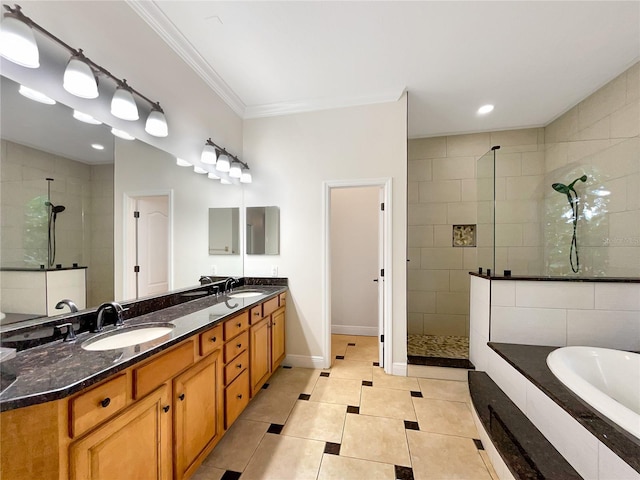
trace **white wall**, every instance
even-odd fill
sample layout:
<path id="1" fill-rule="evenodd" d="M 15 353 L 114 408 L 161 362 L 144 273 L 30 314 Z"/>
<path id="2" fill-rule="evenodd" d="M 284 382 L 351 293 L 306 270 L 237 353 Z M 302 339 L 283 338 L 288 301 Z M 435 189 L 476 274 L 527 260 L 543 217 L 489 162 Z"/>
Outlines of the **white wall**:
<path id="1" fill-rule="evenodd" d="M 393 194 L 393 259 L 393 363 L 406 364 L 406 134 L 406 96 L 397 102 L 258 119 L 246 120 L 244 126 L 244 155 L 254 173 L 254 184 L 245 190 L 245 206 L 280 205 L 281 243 L 279 256 L 250 256 L 245 259 L 245 276 L 269 276 L 270 266 L 278 264 L 280 276 L 288 277 L 292 303 L 288 302 L 287 349 L 289 358 L 320 365 L 323 361 L 324 330 L 323 319 L 323 181 L 391 177 Z"/>
<path id="2" fill-rule="evenodd" d="M 209 228 L 208 221 L 210 207 L 230 207 L 242 205 L 242 186 L 222 185 L 218 182 L 208 179 L 206 175 L 196 175 L 190 167 L 178 167 L 173 156 L 139 141 L 131 142 L 117 139 L 115 150 L 115 208 L 114 212 L 115 232 L 115 299 L 123 299 L 123 200 L 125 193 L 131 194 L 160 193 L 173 191 L 173 208 L 171 214 L 173 221 L 173 284 L 171 288 L 179 288 L 198 284 L 198 280 L 201 275 L 212 274 L 211 266 L 216 265 L 218 275 L 242 275 L 242 255 L 227 255 L 209 256 L 208 251 Z"/>
<path id="3" fill-rule="evenodd" d="M 376 336 L 378 332 L 378 284 L 373 282 L 379 275 L 378 257 L 379 231 L 379 187 L 358 187 L 354 188 L 335 188 L 331 190 L 331 310 L 332 333 L 343 334 Z"/>

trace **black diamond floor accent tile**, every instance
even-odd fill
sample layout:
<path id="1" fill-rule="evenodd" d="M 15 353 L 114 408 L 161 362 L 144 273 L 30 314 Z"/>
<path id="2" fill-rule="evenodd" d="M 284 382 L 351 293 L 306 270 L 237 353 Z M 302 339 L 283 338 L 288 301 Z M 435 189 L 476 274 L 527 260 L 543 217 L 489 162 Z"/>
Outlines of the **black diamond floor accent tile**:
<path id="1" fill-rule="evenodd" d="M 395 465 L 395 476 L 396 480 L 414 480 L 414 477 L 412 468 L 410 467 L 401 466 Z"/>
<path id="2" fill-rule="evenodd" d="M 321 372 L 320 375 L 322 377 L 329 377 L 330 375 L 330 373 L 328 372 Z"/>
<path id="3" fill-rule="evenodd" d="M 356 346 L 356 343 L 348 343 L 348 346 Z"/>
<path id="4" fill-rule="evenodd" d="M 271 424 L 267 431 L 267 433 L 278 434 L 280 434 L 284 426 L 284 425 L 275 424 Z"/>
<path id="5" fill-rule="evenodd" d="M 477 439 L 473 439 L 474 442 L 477 449 L 480 450 L 484 450 L 484 448 L 482 444 L 481 440 Z"/>
<path id="6" fill-rule="evenodd" d="M 294 367 L 290 366 L 284 366 L 281 368 L 286 369 L 291 369 Z"/>
<path id="7" fill-rule="evenodd" d="M 419 430 L 419 427 L 418 422 L 412 421 L 408 421 L 406 420 L 404 421 L 405 429 L 410 430 Z"/>
<path id="8" fill-rule="evenodd" d="M 324 453 L 326 454 L 339 455 L 341 446 L 341 444 L 337 443 L 326 442 L 325 444 L 325 448 Z"/>
<path id="9" fill-rule="evenodd" d="M 373 386 L 373 382 L 371 381 L 367 381 L 363 380 L 362 382 L 362 386 L 371 386 L 369 387 Z"/>
<path id="10" fill-rule="evenodd" d="M 411 397 L 423 398 L 423 394 L 419 391 L 411 391 Z"/>
<path id="11" fill-rule="evenodd" d="M 229 470 L 227 470 L 223 475 L 220 480 L 239 480 L 241 476 L 242 473 Z"/>
<path id="12" fill-rule="evenodd" d="M 345 357 L 342 355 L 337 355 L 335 358 L 339 360 L 344 360 Z"/>
<path id="13" fill-rule="evenodd" d="M 359 414 L 359 407 L 357 406 L 347 406 L 347 413 L 355 414 Z"/>
<path id="14" fill-rule="evenodd" d="M 310 396 L 311 395 L 302 393 L 302 394 L 299 395 L 298 399 L 300 400 L 304 400 L 308 401 L 310 398 Z"/>
<path id="15" fill-rule="evenodd" d="M 269 386 L 268 382 L 267 384 L 266 382 L 262 387 L 262 389 L 267 389 Z"/>
<path id="16" fill-rule="evenodd" d="M 379 362 L 373 362 L 373 366 L 378 367 L 380 366 Z"/>

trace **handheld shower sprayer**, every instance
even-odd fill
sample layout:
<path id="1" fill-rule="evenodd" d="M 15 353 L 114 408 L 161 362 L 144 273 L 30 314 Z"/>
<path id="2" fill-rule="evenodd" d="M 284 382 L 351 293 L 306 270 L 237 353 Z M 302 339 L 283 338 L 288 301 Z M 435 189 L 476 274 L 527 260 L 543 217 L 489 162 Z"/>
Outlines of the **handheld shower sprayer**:
<path id="1" fill-rule="evenodd" d="M 580 267 L 579 262 L 577 239 L 577 222 L 579 214 L 578 208 L 579 196 L 573 186 L 579 181 L 586 182 L 588 177 L 584 173 L 582 176 L 577 178 L 568 185 L 565 185 L 561 183 L 553 183 L 552 188 L 558 192 L 566 195 L 572 212 L 573 232 L 569 257 L 571 268 L 574 273 L 578 273 Z M 574 263 L 574 256 L 575 258 L 575 266 Z"/>
<path id="2" fill-rule="evenodd" d="M 48 229 L 47 233 L 48 243 L 48 255 L 47 262 L 49 267 L 51 267 L 55 264 L 56 248 L 56 226 L 55 228 L 58 213 L 65 211 L 66 207 L 62 205 L 54 205 L 51 201 L 51 182 L 55 180 L 52 178 L 45 178 L 48 183 L 47 196 L 48 200 L 43 203 L 48 209 Z"/>

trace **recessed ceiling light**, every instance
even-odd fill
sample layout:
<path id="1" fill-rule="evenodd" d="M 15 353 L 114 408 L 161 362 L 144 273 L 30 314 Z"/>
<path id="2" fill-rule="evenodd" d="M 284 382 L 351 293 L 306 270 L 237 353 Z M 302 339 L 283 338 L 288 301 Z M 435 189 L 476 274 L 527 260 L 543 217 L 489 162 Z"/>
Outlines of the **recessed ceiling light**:
<path id="1" fill-rule="evenodd" d="M 83 122 L 86 123 L 94 125 L 100 125 L 102 122 L 99 121 L 90 115 L 74 109 L 73 113 L 73 117 L 78 120 Z"/>
<path id="2" fill-rule="evenodd" d="M 127 140 L 135 140 L 135 137 L 132 136 L 128 133 L 122 130 L 117 129 L 112 127 L 111 132 L 112 134 L 120 138 Z"/>
<path id="3" fill-rule="evenodd" d="M 40 92 L 30 88 L 23 85 L 20 85 L 19 89 L 19 93 L 23 96 L 32 100 L 49 105 L 53 105 L 57 102 L 44 94 Z"/>
<path id="4" fill-rule="evenodd" d="M 102 145 L 97 143 L 93 143 L 92 145 L 91 143 L 91 147 L 97 150 L 104 150 L 105 147 Z"/>
<path id="5" fill-rule="evenodd" d="M 477 113 L 482 115 L 487 114 L 494 110 L 494 105 L 488 104 L 483 106 L 478 109 Z"/>

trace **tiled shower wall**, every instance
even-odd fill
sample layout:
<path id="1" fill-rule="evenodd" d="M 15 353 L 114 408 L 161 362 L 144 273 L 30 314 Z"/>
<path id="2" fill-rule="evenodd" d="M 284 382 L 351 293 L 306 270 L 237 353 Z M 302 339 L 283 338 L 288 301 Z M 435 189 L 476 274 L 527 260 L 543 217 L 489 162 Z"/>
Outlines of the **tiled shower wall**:
<path id="1" fill-rule="evenodd" d="M 38 266 L 47 262 L 47 214 L 45 204 L 47 193 L 47 177 L 55 179 L 51 184 L 51 202 L 55 205 L 65 205 L 65 211 L 60 213 L 56 223 L 57 251 L 55 263 L 70 267 L 74 262 L 87 267 L 87 305 L 95 305 L 104 300 L 113 300 L 113 164 L 93 166 L 51 154 L 19 144 L 2 140 L 1 185 L 2 227 L 0 233 L 1 261 L 3 266 Z"/>
<path id="2" fill-rule="evenodd" d="M 409 140 L 408 235 L 409 259 L 408 296 L 408 334 L 468 335 L 469 297 L 468 271 L 478 268 L 478 251 L 486 246 L 487 232 L 482 230 L 487 223 L 491 205 L 482 182 L 487 172 L 477 171 L 477 160 L 495 145 L 500 145 L 496 165 L 496 266 L 512 269 L 515 274 L 568 274 L 568 246 L 572 240 L 566 219 L 557 221 L 561 236 L 542 221 L 558 201 L 558 219 L 567 200 L 549 187 L 554 182 L 568 183 L 584 171 L 600 182 L 590 184 L 591 191 L 604 190 L 612 193 L 604 200 L 606 212 L 599 224 L 578 232 L 581 240 L 581 265 L 596 266 L 583 274 L 597 274 L 605 269 L 608 276 L 640 276 L 640 65 L 636 64 L 544 128 L 538 128 Z M 477 248 L 452 247 L 452 224 L 479 224 Z"/>

